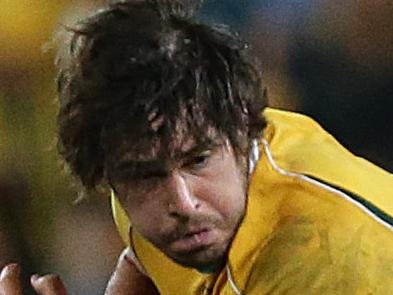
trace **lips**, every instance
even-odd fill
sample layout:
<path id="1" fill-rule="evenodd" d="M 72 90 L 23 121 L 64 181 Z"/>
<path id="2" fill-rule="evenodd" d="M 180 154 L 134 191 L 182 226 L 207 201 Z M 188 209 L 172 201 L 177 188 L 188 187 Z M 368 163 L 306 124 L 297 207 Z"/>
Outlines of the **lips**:
<path id="1" fill-rule="evenodd" d="M 196 230 L 191 230 L 178 239 L 171 243 L 170 247 L 172 251 L 180 253 L 188 252 L 192 252 L 204 249 L 213 244 L 214 240 L 214 231 L 210 229 L 194 229 Z"/>

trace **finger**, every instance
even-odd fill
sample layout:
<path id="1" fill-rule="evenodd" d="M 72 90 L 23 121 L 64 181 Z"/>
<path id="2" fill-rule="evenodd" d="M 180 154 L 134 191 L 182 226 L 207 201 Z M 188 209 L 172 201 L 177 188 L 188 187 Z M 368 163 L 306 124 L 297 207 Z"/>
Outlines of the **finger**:
<path id="1" fill-rule="evenodd" d="M 65 295 L 68 293 L 67 292 L 62 281 L 59 276 L 50 274 L 52 275 L 47 275 L 40 277 L 37 275 L 33 275 L 31 278 L 31 283 L 36 292 L 40 294 L 41 295 Z"/>
<path id="2" fill-rule="evenodd" d="M 109 282 L 106 290 L 104 295 L 132 295 L 136 294 L 153 295 L 159 295 L 157 290 L 152 281 L 138 270 L 138 269 L 132 261 L 127 255 L 127 251 L 124 251 L 120 257 L 115 271 L 112 276 Z"/>
<path id="3" fill-rule="evenodd" d="M 19 265 L 15 264 L 10 264 L 6 266 L 5 266 L 2 271 L 0 275 L 0 295 L 22 295 L 22 287 L 20 281 L 20 273 L 21 271 Z"/>

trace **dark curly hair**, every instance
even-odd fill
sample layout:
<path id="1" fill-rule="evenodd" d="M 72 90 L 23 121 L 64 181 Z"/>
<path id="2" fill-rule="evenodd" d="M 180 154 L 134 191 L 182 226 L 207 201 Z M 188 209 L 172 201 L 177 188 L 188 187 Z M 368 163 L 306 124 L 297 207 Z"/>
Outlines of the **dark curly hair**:
<path id="1" fill-rule="evenodd" d="M 236 153 L 247 153 L 251 139 L 259 137 L 266 124 L 261 114 L 266 105 L 265 92 L 255 60 L 249 56 L 247 44 L 236 35 L 231 33 L 223 26 L 209 26 L 196 21 L 191 17 L 199 3 L 191 0 L 179 1 L 159 0 L 151 1 L 136 0 L 113 3 L 84 19 L 68 30 L 72 36 L 66 54 L 58 57 L 58 91 L 60 99 L 60 108 L 58 116 L 59 151 L 72 170 L 86 188 L 94 188 L 105 180 L 107 171 L 115 155 L 121 150 L 136 146 L 142 138 L 152 142 L 159 141 L 169 155 L 174 154 L 172 143 L 179 132 L 179 126 L 200 145 L 210 140 L 207 130 L 214 129 L 217 139 L 228 140 Z M 155 127 L 151 124 L 155 120 L 161 123 Z"/>

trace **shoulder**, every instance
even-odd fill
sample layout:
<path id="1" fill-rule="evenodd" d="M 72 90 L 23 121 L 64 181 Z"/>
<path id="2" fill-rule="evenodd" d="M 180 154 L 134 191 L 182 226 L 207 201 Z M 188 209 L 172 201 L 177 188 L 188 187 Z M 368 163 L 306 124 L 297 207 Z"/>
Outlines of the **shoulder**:
<path id="1" fill-rule="evenodd" d="M 263 245 L 255 261 L 248 285 L 249 294 L 273 293 L 278 294 L 291 290 L 290 294 L 304 294 L 313 291 L 325 294 L 388 294 L 393 292 L 393 227 L 390 223 L 392 209 L 393 179 L 391 175 L 363 159 L 356 157 L 344 148 L 330 135 L 313 120 L 302 115 L 274 110 L 269 110 L 266 114 L 268 125 L 265 135 L 266 139 L 261 146 L 261 158 L 255 171 L 252 191 L 263 203 L 265 207 L 272 203 L 270 214 L 277 217 L 277 222 L 268 238 L 268 242 Z M 385 214 L 385 221 L 377 214 L 381 212 Z"/>
<path id="2" fill-rule="evenodd" d="M 306 175 L 344 191 L 348 192 L 365 200 L 393 217 L 393 175 L 370 162 L 353 154 L 344 147 L 331 135 L 327 132 L 313 119 L 301 114 L 273 109 L 268 109 L 263 113 L 268 123 L 265 134 L 272 157 L 277 166 L 287 171 Z"/>

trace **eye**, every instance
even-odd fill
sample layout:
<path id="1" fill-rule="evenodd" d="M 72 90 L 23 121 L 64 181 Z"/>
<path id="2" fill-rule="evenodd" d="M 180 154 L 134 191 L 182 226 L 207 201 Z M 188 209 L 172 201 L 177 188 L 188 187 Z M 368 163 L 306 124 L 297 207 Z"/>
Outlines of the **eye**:
<path id="1" fill-rule="evenodd" d="M 212 154 L 210 150 L 207 150 L 191 158 L 190 161 L 187 162 L 185 166 L 196 169 L 205 167 L 207 164 Z"/>

